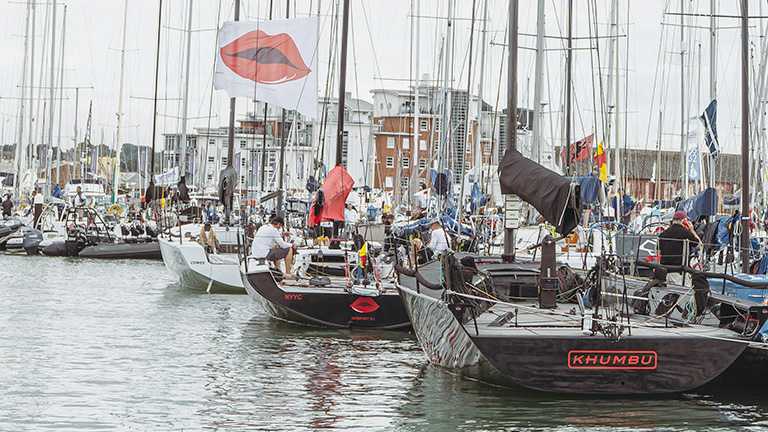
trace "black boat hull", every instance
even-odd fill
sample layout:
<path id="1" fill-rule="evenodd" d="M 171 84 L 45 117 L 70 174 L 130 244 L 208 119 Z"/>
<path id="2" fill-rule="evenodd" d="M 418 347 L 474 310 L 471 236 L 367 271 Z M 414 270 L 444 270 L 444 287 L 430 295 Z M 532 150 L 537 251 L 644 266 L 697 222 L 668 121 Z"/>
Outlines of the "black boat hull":
<path id="1" fill-rule="evenodd" d="M 473 335 L 471 329 L 465 328 L 475 345 L 498 370 L 515 383 L 539 391 L 558 393 L 591 394 L 656 394 L 681 392 L 701 386 L 711 381 L 731 365 L 748 345 L 736 340 L 696 337 L 684 338 L 673 336 L 666 338 L 657 335 L 645 337 L 635 335 L 623 337 L 618 342 L 609 342 L 603 336 L 545 337 L 532 334 L 528 337 L 486 337 Z"/>
<path id="2" fill-rule="evenodd" d="M 387 290 L 380 296 L 368 297 L 350 293 L 341 288 L 330 288 L 299 286 L 293 286 L 284 289 L 275 279 L 265 266 L 259 266 L 262 270 L 244 272 L 241 267 L 241 275 L 246 289 L 253 300 L 260 304 L 273 317 L 297 323 L 342 328 L 357 328 L 391 330 L 410 328 L 410 321 L 404 306 L 397 292 L 391 289 Z"/>
<path id="3" fill-rule="evenodd" d="M 156 241 L 143 243 L 111 243 L 89 246 L 80 251 L 79 256 L 85 258 L 108 259 L 144 259 L 161 260 L 162 256 L 159 243 Z"/>

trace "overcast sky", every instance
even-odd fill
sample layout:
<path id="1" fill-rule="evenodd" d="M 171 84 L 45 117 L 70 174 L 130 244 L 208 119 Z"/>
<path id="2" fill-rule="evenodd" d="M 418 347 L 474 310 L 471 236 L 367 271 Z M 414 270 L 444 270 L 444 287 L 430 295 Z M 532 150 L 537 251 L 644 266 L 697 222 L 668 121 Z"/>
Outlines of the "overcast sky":
<path id="1" fill-rule="evenodd" d="M 681 116 L 680 18 L 663 13 L 680 11 L 680 2 L 653 0 L 631 2 L 622 0 L 619 7 L 621 39 L 619 45 L 621 140 L 636 148 L 656 148 L 659 111 L 663 117 L 662 138 L 665 148 L 679 149 Z M 61 141 L 68 148 L 73 143 L 76 101 L 74 87 L 80 87 L 77 115 L 79 139 L 84 137 L 89 103 L 93 103 L 91 141 L 114 146 L 118 103 L 124 1 L 116 0 L 58 2 L 56 25 L 56 69 L 60 67 L 64 5 L 66 9 L 63 94 Z M 369 101 L 371 88 L 408 88 L 413 66 L 410 0 L 353 0 L 346 91 Z M 123 142 L 151 144 L 152 114 L 157 29 L 158 1 L 128 0 L 123 122 Z M 595 132 L 600 140 L 603 127 L 596 112 L 601 110 L 597 58 L 605 64 L 608 56 L 607 39 L 601 39 L 598 50 L 585 49 L 595 45 L 585 37 L 609 35 L 609 0 L 574 0 L 574 46 L 574 140 Z M 229 103 L 225 92 L 212 90 L 216 30 L 224 21 L 233 19 L 234 1 L 194 1 L 190 86 L 189 133 L 196 127 L 227 125 Z M 180 132 L 188 0 L 175 0 L 163 2 L 160 59 L 157 147 L 162 147 L 162 133 Z M 0 3 L 0 53 L 3 59 L 0 76 L 0 107 L 2 143 L 17 141 L 27 9 L 25 0 Z M 740 68 L 738 20 L 728 19 L 719 21 L 717 69 L 719 109 L 718 127 L 725 150 L 735 152 L 740 138 Z M 546 0 L 547 39 L 544 136 L 550 144 L 560 139 L 561 116 L 554 112 L 563 105 L 564 45 L 566 0 Z M 490 0 L 483 99 L 500 109 L 506 107 L 506 68 L 505 51 L 508 1 Z M 709 40 L 707 31 L 696 26 L 709 26 L 709 18 L 688 19 L 692 29 L 686 36 L 686 116 L 699 115 L 709 102 Z M 36 8 L 34 72 L 35 100 L 35 142 L 48 141 L 48 112 L 52 3 L 42 3 Z M 419 71 L 434 78 L 440 65 L 439 53 L 446 26 L 447 0 L 421 1 Z M 520 1 L 519 106 L 531 106 L 533 97 L 534 55 L 536 24 L 536 1 Z M 319 90 L 325 92 L 331 39 L 330 28 L 336 4 L 332 0 L 290 1 L 290 17 L 320 15 Z M 453 72 L 454 86 L 466 90 L 472 0 L 456 1 L 454 16 Z M 475 0 L 477 17 L 473 45 L 472 92 L 477 92 L 482 0 Z M 241 20 L 269 19 L 269 1 L 242 1 Z M 709 13 L 709 0 L 683 0 L 689 13 Z M 273 19 L 286 16 L 285 1 L 274 1 Z M 727 1 L 719 13 L 732 15 L 738 13 L 738 2 Z M 239 116 L 251 108 L 249 100 L 237 99 Z M 763 23 L 753 19 L 751 32 L 756 36 Z M 58 100 L 55 115 L 54 144 L 58 139 Z M 754 37 L 755 58 L 759 59 L 761 41 Z M 339 83 L 336 76 L 330 87 L 334 97 Z M 22 143 L 28 143 L 29 126 L 27 122 Z M 762 4 L 754 6 L 753 15 L 762 14 Z"/>

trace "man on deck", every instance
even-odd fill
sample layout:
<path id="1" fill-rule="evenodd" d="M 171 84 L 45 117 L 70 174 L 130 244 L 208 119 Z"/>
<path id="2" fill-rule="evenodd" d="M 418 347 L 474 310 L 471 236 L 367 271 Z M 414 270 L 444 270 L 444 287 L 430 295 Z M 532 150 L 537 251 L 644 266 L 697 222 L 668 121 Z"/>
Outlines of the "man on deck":
<path id="1" fill-rule="evenodd" d="M 688 265 L 688 262 L 683 261 L 685 240 L 687 240 L 688 247 L 699 248 L 701 241 L 693 228 L 693 224 L 688 221 L 687 214 L 683 211 L 676 211 L 673 216 L 671 226 L 659 235 L 658 244 L 659 252 L 661 256 L 660 261 L 661 265 L 677 266 Z M 682 273 L 678 272 L 668 272 L 667 279 L 669 282 L 678 284 L 682 283 Z"/>
<path id="2" fill-rule="evenodd" d="M 298 245 L 286 242 L 282 238 L 285 233 L 281 232 L 284 222 L 282 216 L 274 216 L 269 224 L 264 225 L 255 233 L 252 246 L 252 251 L 251 255 L 255 258 L 273 261 L 279 270 L 279 261 L 285 259 L 285 278 L 291 278 L 290 273 L 293 257 Z"/>

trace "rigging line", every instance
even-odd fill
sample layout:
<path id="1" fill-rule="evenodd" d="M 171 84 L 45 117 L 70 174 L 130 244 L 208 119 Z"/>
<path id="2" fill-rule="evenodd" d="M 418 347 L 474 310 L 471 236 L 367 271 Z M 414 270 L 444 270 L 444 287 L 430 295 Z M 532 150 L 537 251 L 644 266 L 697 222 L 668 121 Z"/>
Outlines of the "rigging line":
<path id="1" fill-rule="evenodd" d="M 590 62 L 590 66 L 593 71 L 595 70 L 594 65 L 595 56 L 599 56 L 599 38 L 598 40 L 599 31 L 597 25 L 597 18 L 595 14 L 594 21 L 592 15 L 588 12 L 587 15 L 588 19 L 588 23 L 587 27 L 589 36 L 592 40 L 594 44 L 594 55 L 590 54 L 589 58 Z M 592 93 L 592 103 L 594 108 L 593 113 L 593 131 L 597 131 L 598 117 L 598 107 L 596 95 L 595 74 L 591 74 Z M 591 1 L 592 8 L 589 7 L 590 3 L 588 3 L 587 8 L 589 10 L 596 11 L 596 0 Z M 597 147 L 599 142 L 598 138 L 594 140 L 592 147 Z M 594 164 L 593 160 L 589 160 L 590 171 L 591 173 L 591 168 Z M 595 35 L 592 34 L 592 25 L 594 25 Z M 602 106 L 601 106 L 600 112 L 602 115 Z"/>
<path id="2" fill-rule="evenodd" d="M 204 191 L 207 180 L 208 153 L 211 128 L 211 122 L 215 89 L 212 83 L 213 77 L 215 73 L 212 68 L 210 86 L 210 94 L 208 112 L 208 118 L 207 127 L 204 136 L 204 155 L 201 161 L 202 169 L 199 181 L 199 185 Z M 216 28 L 220 28 L 221 24 L 222 0 L 219 0 L 217 9 Z M 212 65 L 213 64 L 215 70 L 216 59 L 218 50 L 214 49 Z M 213 46 L 218 47 L 218 39 L 219 33 L 217 30 Z"/>
<path id="3" fill-rule="evenodd" d="M 661 74 L 661 84 L 658 88 L 664 88 L 663 84 L 666 76 L 666 70 L 663 66 L 664 57 L 663 42 L 665 39 L 666 26 L 662 25 L 661 28 L 661 33 L 659 41 L 659 46 L 657 52 L 657 58 L 655 75 L 651 95 L 651 108 L 653 107 L 653 103 L 656 98 L 657 93 L 657 85 L 659 82 L 659 74 Z M 655 114 L 652 108 L 649 112 L 648 122 L 645 141 L 646 145 L 645 149 L 648 150 L 648 143 L 650 142 L 651 128 L 654 122 L 653 118 Z M 661 113 L 663 111 L 665 101 L 663 92 L 658 92 L 659 102 L 659 109 Z M 672 0 L 668 0 L 665 9 L 666 11 L 669 6 L 669 2 Z M 661 167 L 658 168 L 660 174 L 662 171 Z M 656 182 L 661 182 L 661 177 Z M 661 147 L 661 143 L 659 143 L 659 150 Z"/>
<path id="4" fill-rule="evenodd" d="M 350 100 L 354 101 L 356 106 L 350 105 L 350 114 L 352 115 L 356 110 L 360 116 L 360 99 L 359 82 L 356 52 L 356 46 L 354 33 L 354 13 L 350 18 L 350 26 L 352 38 L 352 44 L 353 69 L 355 86 L 355 90 L 357 98 Z M 368 160 L 362 139 L 363 135 L 362 121 L 356 121 L 357 125 L 360 149 L 363 160 L 362 162 L 364 176 L 367 171 Z M 348 134 L 347 141 L 347 166 L 350 166 L 350 137 Z M 367 186 L 367 175 L 364 182 Z"/>
<path id="5" fill-rule="evenodd" d="M 328 109 L 331 102 L 330 94 L 332 90 L 332 82 L 335 75 L 336 65 L 335 57 L 336 51 L 336 43 L 333 42 L 337 40 L 338 33 L 339 15 L 340 2 L 336 1 L 331 3 L 330 15 L 332 20 L 330 25 L 329 36 L 331 44 L 329 44 L 328 59 L 329 68 L 327 72 L 322 107 L 322 113 L 320 121 L 318 134 L 319 146 L 319 150 L 314 159 L 313 170 L 319 180 L 320 174 L 320 170 L 325 151 L 325 140 L 328 118 Z"/>
<path id="6" fill-rule="evenodd" d="M 491 151 L 489 157 L 489 164 L 493 159 L 493 155 L 497 153 L 501 147 L 500 138 L 501 138 L 500 134 L 496 140 L 493 139 L 494 131 L 496 130 L 497 118 L 496 111 L 494 111 L 494 115 L 492 116 L 491 127 Z M 492 170 L 487 170 L 487 180 L 484 184 L 484 193 L 487 193 L 490 186 L 491 180 Z M 501 90 L 500 84 L 497 88 L 496 100 L 494 106 L 497 111 L 499 105 Z M 499 76 L 497 82 L 501 83 L 504 70 L 503 65 L 500 65 L 499 70 Z M 507 41 L 507 34 L 509 26 L 507 25 L 505 28 L 503 39 Z M 502 51 L 502 58 L 506 58 L 506 52 L 509 47 L 504 47 Z M 507 129 L 507 134 L 512 133 L 516 133 L 516 127 L 511 132 Z M 497 159 L 497 166 L 501 161 L 501 155 Z M 506 143 L 504 143 L 504 148 L 506 148 Z"/>

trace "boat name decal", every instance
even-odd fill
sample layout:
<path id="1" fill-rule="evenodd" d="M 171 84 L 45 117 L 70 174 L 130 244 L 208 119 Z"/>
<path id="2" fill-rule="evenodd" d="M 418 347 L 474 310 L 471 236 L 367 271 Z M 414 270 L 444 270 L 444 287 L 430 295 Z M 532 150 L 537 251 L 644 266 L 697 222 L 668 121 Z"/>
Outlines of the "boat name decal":
<path id="1" fill-rule="evenodd" d="M 190 261 L 190 264 L 193 265 L 202 265 L 206 263 L 203 261 Z"/>
<path id="2" fill-rule="evenodd" d="M 302 300 L 302 294 L 285 294 L 285 300 Z"/>
<path id="3" fill-rule="evenodd" d="M 379 305 L 370 297 L 358 297 L 354 302 L 350 304 L 350 308 L 359 313 L 370 313 L 375 311 L 379 309 Z"/>
<path id="4" fill-rule="evenodd" d="M 657 353 L 654 351 L 579 351 L 575 350 L 568 353 L 568 367 L 571 369 L 656 369 L 657 365 Z"/>
<path id="5" fill-rule="evenodd" d="M 376 319 L 375 317 L 371 316 L 353 316 L 352 315 L 351 320 L 356 321 L 375 321 Z"/>

